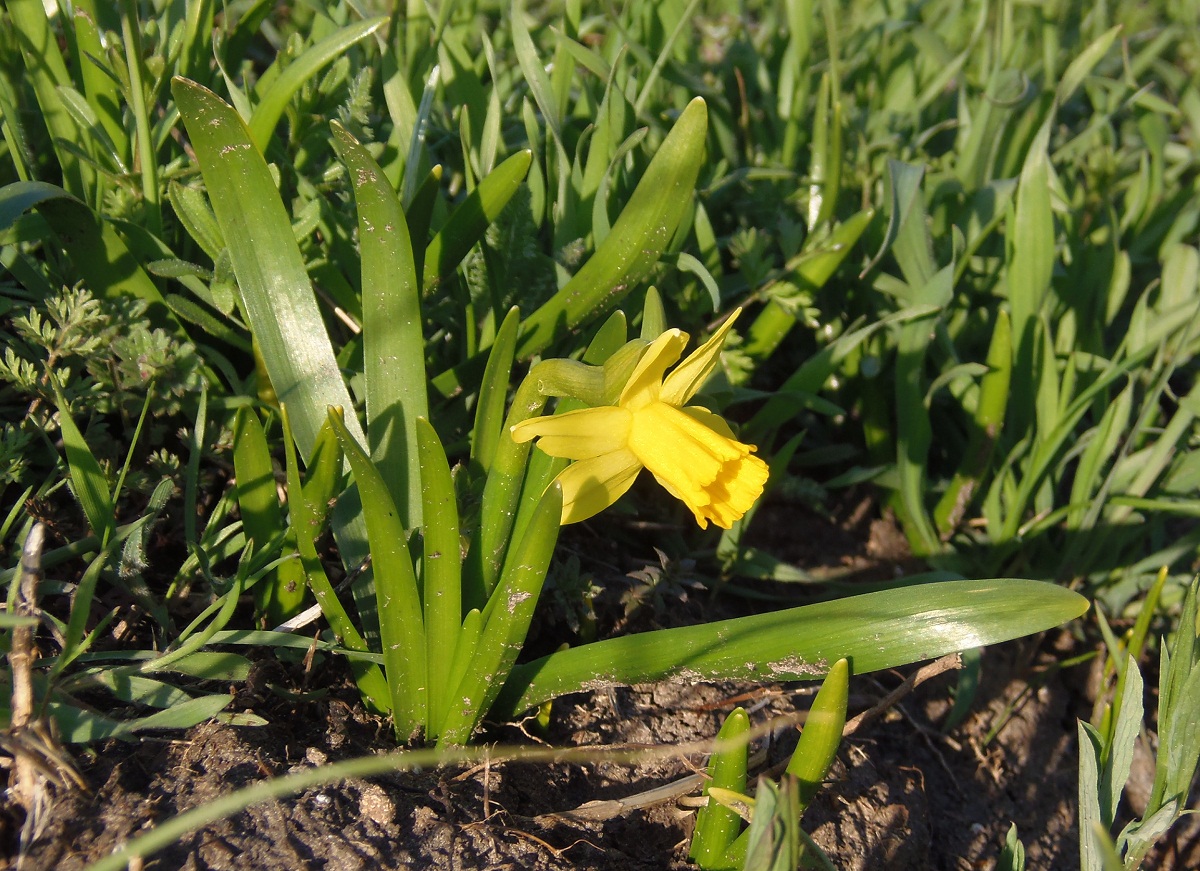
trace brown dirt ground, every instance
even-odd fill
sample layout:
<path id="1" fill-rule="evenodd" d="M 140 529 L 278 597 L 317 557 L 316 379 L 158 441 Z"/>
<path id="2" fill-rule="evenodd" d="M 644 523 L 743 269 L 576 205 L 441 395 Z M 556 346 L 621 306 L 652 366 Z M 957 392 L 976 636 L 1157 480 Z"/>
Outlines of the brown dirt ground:
<path id="1" fill-rule="evenodd" d="M 991 869 L 1013 821 L 1027 848 L 1029 869 L 1078 869 L 1075 822 L 1076 718 L 1089 716 L 1088 665 L 1060 672 L 1045 667 L 1080 651 L 1076 640 L 1062 632 L 987 650 L 976 704 L 964 723 L 943 734 L 955 673 L 934 678 L 844 742 L 828 784 L 804 817 L 804 827 L 840 869 Z M 694 773 L 704 754 L 655 754 L 634 765 L 607 760 L 546 764 L 504 762 L 346 781 L 259 805 L 191 834 L 145 862 L 148 869 L 361 869 L 374 868 L 523 869 L 684 869 L 694 813 L 685 800 L 673 799 L 594 822 L 563 816 L 588 802 L 623 799 Z M 56 794 L 43 831 L 25 851 L 22 868 L 80 870 L 154 824 L 242 786 L 308 767 L 392 749 L 388 725 L 364 712 L 338 661 L 326 661 L 311 685 L 334 687 L 318 701 L 292 702 L 270 689 L 298 689 L 297 669 L 266 657 L 230 710 L 252 710 L 270 721 L 266 727 L 236 727 L 210 722 L 180 735 L 107 743 L 78 760 L 90 790 Z M 729 708 L 741 703 L 757 725 L 776 717 L 790 718 L 760 742 L 771 760 L 785 759 L 796 739 L 795 721 L 811 697 L 812 685 L 689 685 L 662 683 L 566 697 L 555 704 L 543 740 L 557 746 L 667 747 L 712 738 Z M 804 565 L 833 567 L 885 576 L 910 567 L 890 525 L 850 506 L 839 521 L 804 516 L 805 537 L 791 537 L 792 558 Z M 1148 868 L 1200 868 L 1200 839 L 1194 826 L 1177 832 Z M 853 712 L 868 708 L 901 681 L 899 673 L 856 676 L 851 684 Z M 7 855 L 0 867 L 15 867 L 20 816 L 10 805 L 3 816 Z M 484 739 L 505 744 L 530 741 L 513 725 L 498 725 Z M 990 744 L 985 736 L 1003 722 Z"/>

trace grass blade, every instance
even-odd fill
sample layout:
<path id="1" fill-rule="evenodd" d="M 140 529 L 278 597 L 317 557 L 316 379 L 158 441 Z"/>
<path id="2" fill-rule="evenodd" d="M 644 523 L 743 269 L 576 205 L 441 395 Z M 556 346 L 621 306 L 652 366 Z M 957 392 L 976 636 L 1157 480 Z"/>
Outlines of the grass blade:
<path id="1" fill-rule="evenodd" d="M 83 197 L 89 192 L 94 172 L 63 144 L 76 142 L 76 128 L 59 95 L 58 88 L 73 85 L 49 21 L 47 11 L 40 0 L 8 0 L 6 7 L 12 32 L 24 61 L 25 79 L 32 87 L 60 167 L 65 189 L 75 196 Z"/>
<path id="2" fill-rule="evenodd" d="M 59 416 L 59 422 L 72 488 L 82 507 L 92 532 L 106 542 L 115 529 L 114 507 L 103 472 L 94 454 L 72 418 L 69 404 L 63 395 L 57 381 L 52 380 Z"/>
<path id="3" fill-rule="evenodd" d="M 410 240 L 417 240 L 413 247 L 414 266 L 418 274 L 424 275 L 424 263 L 433 211 L 439 200 L 438 196 L 444 168 L 440 164 L 432 167 L 425 179 L 418 187 L 406 210 L 406 215 Z"/>
<path id="4" fill-rule="evenodd" d="M 345 54 L 351 46 L 373 34 L 387 23 L 387 16 L 377 16 L 342 28 L 308 49 L 289 64 L 285 70 L 273 79 L 254 110 L 249 125 L 250 137 L 260 154 L 265 152 L 271 137 L 288 103 L 296 92 L 323 67 Z"/>
<path id="5" fill-rule="evenodd" d="M 875 215 L 875 209 L 864 209 L 838 225 L 834 231 L 815 248 L 801 252 L 785 267 L 784 276 L 803 290 L 815 291 L 825 286 L 871 223 Z M 747 330 L 742 351 L 756 361 L 761 361 L 770 356 L 796 324 L 796 317 L 774 299 L 770 299 Z"/>
<path id="6" fill-rule="evenodd" d="M 1034 370 L 1035 362 L 1034 337 L 1036 319 L 1050 285 L 1055 256 L 1055 233 L 1051 208 L 1048 142 L 1055 116 L 1052 112 L 1039 131 L 1026 157 L 1016 192 L 1015 221 L 1012 228 L 1011 251 L 1007 272 L 1006 285 L 1011 314 L 1015 364 L 1014 383 L 1032 385 L 1035 381 Z M 1017 418 L 1015 428 L 1021 431 L 1023 421 Z M 1025 408 L 1017 411 L 1027 416 L 1031 409 Z"/>
<path id="7" fill-rule="evenodd" d="M 898 516 L 915 553 L 927 555 L 940 550 L 940 541 L 925 505 L 926 485 L 925 474 L 933 433 L 929 411 L 925 406 L 923 373 L 933 331 L 927 321 L 913 320 L 901 328 L 897 344 L 895 369 L 896 456 L 897 476 L 899 480 L 896 503 Z M 953 262 L 932 276 L 923 286 L 914 289 L 912 302 L 940 307 L 948 305 L 952 297 L 954 267 Z"/>
<path id="8" fill-rule="evenodd" d="M 1056 101 L 1059 105 L 1066 103 L 1112 47 L 1116 37 L 1122 29 L 1122 24 L 1113 27 L 1096 39 L 1077 56 L 1073 59 L 1061 76 L 1056 89 Z"/>
<path id="9" fill-rule="evenodd" d="M 280 509 L 271 454 L 264 431 L 255 411 L 245 405 L 236 415 L 233 440 L 238 504 L 246 537 L 254 541 L 256 554 L 261 553 L 272 539 L 285 527 Z M 270 626 L 275 626 L 295 615 L 302 606 L 306 589 L 304 569 L 297 560 L 290 559 L 274 568 L 254 588 L 256 611 L 265 615 Z M 286 554 L 291 552 L 292 537 L 287 535 L 284 546 Z"/>
<path id="10" fill-rule="evenodd" d="M 520 322 L 519 311 L 514 307 L 506 315 L 492 345 L 479 390 L 471 442 L 471 460 L 485 476 L 491 468 L 499 442 L 503 436 L 502 426 L 504 421 L 505 405 Z"/>
<path id="11" fill-rule="evenodd" d="M 291 523 L 301 564 L 317 602 L 338 643 L 353 651 L 370 652 L 369 647 L 346 612 L 326 574 L 316 548 L 316 539 L 321 523 L 316 506 L 325 506 L 329 497 L 310 499 L 310 489 L 320 489 L 323 478 L 340 472 L 343 458 L 331 429 L 322 431 L 329 437 L 319 440 L 306 484 L 301 486 L 299 464 L 285 407 L 282 411 L 288 487 L 288 503 Z M 364 702 L 374 712 L 385 715 L 391 713 L 391 697 L 382 670 L 374 663 L 350 656 L 348 664 Z"/>
<path id="12" fill-rule="evenodd" d="M 512 539 L 524 479 L 529 461 L 531 446 L 528 442 L 517 444 L 509 434 L 511 427 L 522 421 L 540 414 L 546 402 L 533 378 L 526 377 L 516 391 L 504 426 L 501 430 L 493 461 L 486 480 L 480 513 L 480 527 L 477 535 L 472 539 L 464 575 L 464 607 L 482 609 L 494 589 Z"/>
<path id="13" fill-rule="evenodd" d="M 1004 421 L 1004 414 L 1007 407 L 1012 369 L 1012 352 L 1010 319 L 1006 311 L 999 310 L 987 356 L 988 371 L 981 379 L 979 395 L 968 444 L 961 466 L 956 472 L 934 511 L 935 526 L 942 535 L 947 535 L 961 523 L 979 485 L 989 466 L 994 447 Z"/>
<path id="14" fill-rule="evenodd" d="M 76 3 L 73 22 L 78 50 L 81 57 L 80 74 L 88 104 L 98 115 L 100 121 L 122 162 L 127 164 L 129 159 L 129 138 L 122 121 L 122 109 L 124 101 L 105 55 L 93 0 L 82 0 Z"/>

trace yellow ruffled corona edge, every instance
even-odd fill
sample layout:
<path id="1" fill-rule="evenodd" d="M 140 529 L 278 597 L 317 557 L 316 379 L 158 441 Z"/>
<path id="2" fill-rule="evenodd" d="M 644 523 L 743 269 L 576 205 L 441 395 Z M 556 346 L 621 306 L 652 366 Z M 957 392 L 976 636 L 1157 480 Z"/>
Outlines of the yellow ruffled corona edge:
<path id="1" fill-rule="evenodd" d="M 564 493 L 562 524 L 583 521 L 610 506 L 628 490 L 642 468 L 648 469 L 659 483 L 691 510 L 702 529 L 710 522 L 727 529 L 745 514 L 761 494 L 768 477 L 768 466 L 752 453 L 756 447 L 738 442 L 725 420 L 704 408 L 684 405 L 700 389 L 717 364 L 722 346 L 739 308 L 710 339 L 667 375 L 665 371 L 680 359 L 689 335 L 675 328 L 662 334 L 646 349 L 615 404 L 529 419 L 511 427 L 512 438 L 519 443 L 538 438 L 537 447 L 552 456 L 575 461 L 557 477 Z"/>

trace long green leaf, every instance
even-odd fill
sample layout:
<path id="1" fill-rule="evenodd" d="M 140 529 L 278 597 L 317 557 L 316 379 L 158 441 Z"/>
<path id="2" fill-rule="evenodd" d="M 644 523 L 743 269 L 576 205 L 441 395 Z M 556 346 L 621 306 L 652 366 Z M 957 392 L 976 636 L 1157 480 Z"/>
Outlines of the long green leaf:
<path id="1" fill-rule="evenodd" d="M 494 339 L 480 386 L 471 441 L 471 458 L 482 473 L 488 474 L 502 435 L 505 407 L 520 320 L 518 308 L 513 307 L 505 317 Z"/>
<path id="2" fill-rule="evenodd" d="M 872 222 L 875 215 L 875 209 L 864 209 L 837 226 L 831 234 L 812 249 L 804 250 L 787 264 L 784 271 L 784 277 L 806 291 L 817 291 L 826 284 L 851 251 L 859 239 Z M 787 334 L 796 324 L 795 316 L 772 298 L 747 329 L 745 342 L 742 351 L 757 361 L 765 359 L 777 348 Z"/>
<path id="3" fill-rule="evenodd" d="M 215 633 L 228 625 L 239 603 L 240 597 L 251 573 L 251 557 L 249 543 L 243 551 L 230 589 L 198 616 L 188 629 L 178 635 L 178 645 L 154 659 L 143 662 L 140 669 L 144 673 L 152 673 L 169 669 L 173 664 L 194 654 L 206 645 Z M 207 615 L 215 609 L 216 615 L 198 631 L 192 632 Z"/>
<path id="4" fill-rule="evenodd" d="M 847 713 L 850 674 L 847 660 L 841 658 L 829 670 L 805 720 L 799 741 L 785 772 L 795 778 L 794 806 L 784 811 L 790 814 L 785 823 L 788 827 L 798 826 L 803 813 L 821 787 L 840 746 Z M 761 823 L 759 816 L 769 811 L 769 806 L 756 805 L 753 825 L 741 834 L 725 854 L 726 867 L 736 869 L 750 868 L 746 857 L 751 854 L 750 843 Z M 793 860 L 782 867 L 789 868 L 798 867 Z"/>
<path id="5" fill-rule="evenodd" d="M 1079 753 L 1078 808 L 1080 831 L 1079 847 L 1081 871 L 1102 871 L 1101 845 L 1096 836 L 1096 831 L 1104 831 L 1101 821 L 1102 753 L 1102 740 L 1096 729 L 1084 721 L 1077 721 Z"/>
<path id="6" fill-rule="evenodd" d="M 839 659 L 830 669 L 806 718 L 799 742 L 786 770 L 799 779 L 799 798 L 802 809 L 807 807 L 819 789 L 836 756 L 846 719 L 848 702 L 850 670 L 847 659 Z"/>
<path id="7" fill-rule="evenodd" d="M 55 662 L 51 674 L 55 675 L 64 671 L 74 659 L 85 652 L 87 644 L 82 644 L 91 615 L 91 610 L 98 582 L 115 550 L 115 542 L 110 541 L 91 561 L 81 577 L 72 601 L 70 615 L 64 637 L 63 652 Z"/>
<path id="8" fill-rule="evenodd" d="M 483 614 L 483 627 L 469 668 L 461 683 L 450 695 L 453 700 L 439 738 L 439 747 L 467 743 L 475 727 L 497 697 L 524 643 L 544 581 L 557 538 L 562 508 L 562 493 L 560 485 L 554 484 L 546 489 L 515 552 L 511 554 L 496 588 Z"/>
<path id="9" fill-rule="evenodd" d="M 320 523 L 317 507 L 323 507 L 332 495 L 332 486 L 325 486 L 325 480 L 336 476 L 334 470 L 340 471 L 343 458 L 331 429 L 324 431 L 329 438 L 319 440 L 313 463 L 308 469 L 309 479 L 302 488 L 298 459 L 285 406 L 281 411 L 283 422 L 290 521 L 295 534 L 300 561 L 317 602 L 337 641 L 350 650 L 369 652 L 369 647 L 351 620 L 326 574 L 316 547 Z M 391 697 L 382 670 L 374 663 L 350 657 L 349 665 L 365 704 L 377 713 L 386 714 L 391 712 Z M 311 498 L 310 490 L 320 491 L 316 500 Z"/>
<path id="10" fill-rule="evenodd" d="M 200 187 L 186 186 L 172 180 L 168 188 L 168 199 L 176 216 L 191 237 L 215 264 L 221 256 L 226 246 L 215 216 Z"/>
<path id="11" fill-rule="evenodd" d="M 703 100 L 697 97 L 687 106 L 656 153 L 608 236 L 585 265 L 549 300 L 526 320 L 516 354 L 523 359 L 543 350 L 558 336 L 612 310 L 655 266 L 689 209 L 705 150 L 708 111 Z"/>
<path id="12" fill-rule="evenodd" d="M 1096 396 L 1116 381 L 1127 377 L 1157 349 L 1157 345 L 1146 343 L 1128 356 L 1107 366 L 1098 377 L 1076 395 L 1058 417 L 1058 421 L 1051 432 L 1040 433 L 1031 455 L 1027 461 L 1016 491 L 1010 498 L 1010 507 L 999 529 L 992 533 L 995 541 L 1009 541 L 1016 537 L 1025 516 L 1025 510 L 1030 503 L 1037 488 L 1041 486 L 1054 461 L 1067 447 L 1079 421 L 1089 409 Z M 1173 324 L 1165 318 L 1154 326 L 1156 331 L 1177 328 L 1178 324 Z"/>
<path id="13" fill-rule="evenodd" d="M 40 0 L 9 0 L 6 4 L 9 25 L 24 62 L 24 80 L 32 87 L 59 163 L 65 187 L 74 195 L 83 197 L 89 189 L 94 173 L 68 146 L 77 140 L 76 128 L 59 95 L 58 88 L 73 84 L 48 19 L 48 11 Z"/>
<path id="14" fill-rule="evenodd" d="M 840 185 L 843 154 L 842 149 L 842 105 L 839 91 L 841 82 L 832 81 L 827 71 L 821 78 L 817 99 L 817 109 L 812 137 L 813 145 L 809 168 L 810 177 L 807 222 L 810 231 L 816 231 L 831 219 L 837 204 Z"/>
<path id="15" fill-rule="evenodd" d="M 901 328 L 897 344 L 895 368 L 896 466 L 899 483 L 896 502 L 899 518 L 915 552 L 926 555 L 937 552 L 940 542 L 924 502 L 926 495 L 925 474 L 933 433 L 929 412 L 923 400 L 925 390 L 923 376 L 926 358 L 933 332 L 928 323 L 917 320 L 907 323 Z M 912 289 L 912 303 L 945 307 L 951 300 L 954 266 L 952 262 L 933 275 L 920 287 Z"/>
<path id="16" fill-rule="evenodd" d="M 295 773 L 265 780 L 204 802 L 132 838 L 118 850 L 90 865 L 87 871 L 123 871 L 136 857 L 145 857 L 178 843 L 191 832 L 201 829 L 207 824 L 227 818 L 246 808 L 265 801 L 283 798 L 323 784 L 332 784 L 351 778 L 370 778 L 396 771 L 426 769 L 489 758 L 494 748 L 478 749 L 464 748 L 450 751 L 429 749 L 393 752 L 381 755 L 371 755 L 314 767 L 303 767 Z M 536 761 L 552 761 L 560 751 L 537 748 L 522 748 L 514 755 Z"/>
<path id="17" fill-rule="evenodd" d="M 513 539 L 513 531 L 531 449 L 529 442 L 517 444 L 509 434 L 511 427 L 522 421 L 540 414 L 548 398 L 540 392 L 534 377 L 526 376 L 516 391 L 507 417 L 501 431 L 485 484 L 480 511 L 480 529 L 472 539 L 464 572 L 464 607 L 482 609 L 494 590 L 502 566 Z"/>
<path id="18" fill-rule="evenodd" d="M 115 529 L 114 507 L 103 472 L 95 456 L 72 418 L 69 405 L 59 388 L 57 382 L 52 382 L 59 413 L 59 421 L 72 487 L 83 508 L 86 519 L 94 534 L 106 542 Z"/>
<path id="19" fill-rule="evenodd" d="M 1110 828 L 1115 821 L 1118 804 L 1129 776 L 1137 739 L 1143 727 L 1143 680 L 1135 659 L 1127 654 L 1125 665 L 1118 682 L 1118 695 L 1114 702 L 1112 714 L 1114 718 L 1111 736 L 1106 736 L 1108 742 L 1102 755 L 1103 768 L 1100 792 L 1102 821 Z"/>
<path id="20" fill-rule="evenodd" d="M 425 179 L 418 187 L 405 211 L 409 232 L 410 240 L 415 239 L 417 244 L 413 247 L 414 265 L 417 273 L 423 275 L 429 232 L 434 210 L 438 203 L 443 167 L 439 164 L 432 167 Z"/>
<path id="21" fill-rule="evenodd" d="M 1009 231 L 1010 249 L 1005 285 L 1012 319 L 1012 336 L 1014 352 L 1014 384 L 1033 385 L 1035 377 L 1035 323 L 1044 298 L 1049 291 L 1055 258 L 1055 232 L 1051 207 L 1048 144 L 1055 117 L 1052 112 L 1039 131 L 1026 156 L 1017 189 L 1014 222 Z M 1018 411 L 1027 417 L 1032 408 L 1027 400 Z M 1014 399 L 1028 397 L 1031 391 L 1014 392 Z M 1023 420 L 1017 418 L 1017 430 L 1023 428 Z"/>
<path id="22" fill-rule="evenodd" d="M 419 288 L 407 221 L 401 203 L 378 164 L 358 141 L 339 124 L 333 124 L 335 146 L 353 181 L 358 219 L 363 301 L 363 349 L 368 437 L 372 457 L 390 489 L 406 528 L 421 526 L 421 471 L 418 462 L 417 420 L 429 416 Z"/>
<path id="23" fill-rule="evenodd" d="M 121 4 L 121 43 L 125 57 L 124 73 L 128 76 L 126 93 L 128 104 L 125 109 L 132 117 L 135 130 L 134 147 L 137 174 L 140 178 L 143 203 L 143 221 L 150 232 L 160 234 L 162 229 L 161 192 L 158 177 L 158 162 L 155 136 L 152 131 L 151 108 L 147 104 L 147 89 L 144 82 L 149 76 L 141 39 L 141 25 L 136 4 L 128 2 Z"/>
<path id="24" fill-rule="evenodd" d="M 255 553 L 263 551 L 269 542 L 285 528 L 280 510 L 272 460 L 264 431 L 255 411 L 244 405 L 235 417 L 234 438 L 234 464 L 237 483 L 237 498 L 245 535 L 254 541 Z M 303 567 L 295 560 L 288 560 L 269 572 L 254 588 L 257 611 L 266 615 L 269 625 L 275 626 L 291 617 L 299 610 L 305 594 L 305 578 Z"/>
<path id="25" fill-rule="evenodd" d="M 462 562 L 460 554 L 459 523 L 454 484 L 444 449 L 436 432 L 427 420 L 419 419 L 417 423 L 422 489 L 426 521 L 423 553 L 423 581 L 424 619 L 428 677 L 428 699 L 427 738 L 434 738 L 448 708 L 451 688 L 449 684 L 453 658 L 448 652 L 456 650 L 462 615 Z"/>
<path id="26" fill-rule="evenodd" d="M 717 736 L 713 752 L 708 763 L 708 779 L 702 793 L 707 797 L 713 787 L 744 794 L 747 786 L 748 748 L 750 721 L 743 707 L 736 707 L 729 713 Z M 711 799 L 698 812 L 689 857 L 704 869 L 721 866 L 726 852 L 735 840 L 742 825 L 737 812 Z"/>
<path id="27" fill-rule="evenodd" d="M 215 0 L 198 0 L 186 6 L 183 48 L 178 73 L 192 78 L 202 70 L 207 70 L 207 64 L 213 53 L 212 38 Z"/>
<path id="28" fill-rule="evenodd" d="M 279 402 L 288 404 L 302 457 L 309 458 L 329 407 L 354 407 L 337 364 L 288 216 L 267 166 L 252 142 L 249 131 L 235 110 L 204 86 L 177 77 L 172 82 L 172 90 L 195 151 L 214 212 L 231 255 L 245 310 Z M 357 418 L 352 417 L 345 423 L 358 444 L 367 444 Z"/>
<path id="29" fill-rule="evenodd" d="M 385 676 L 391 689 L 394 723 L 397 739 L 405 742 L 426 723 L 426 653 L 421 602 L 405 531 L 386 485 L 369 457 L 349 431 L 340 409 L 330 409 L 328 418 L 350 463 L 361 496 L 373 563 Z"/>
<path id="30" fill-rule="evenodd" d="M 923 224 L 924 218 L 924 202 L 921 193 L 921 183 L 924 176 L 924 168 L 889 159 L 887 166 L 888 172 L 889 222 L 882 245 L 866 269 L 872 269 L 897 241 L 902 229 L 915 213 Z M 934 270 L 931 253 L 918 251 L 922 265 L 927 258 L 929 267 L 921 266 L 931 274 Z M 907 257 L 902 245 L 895 255 L 903 270 L 911 257 Z"/>
<path id="31" fill-rule="evenodd" d="M 1122 24 L 1111 28 L 1091 43 L 1086 49 L 1073 59 L 1061 76 L 1056 89 L 1056 101 L 1060 104 L 1066 103 L 1112 47 L 1116 37 L 1122 29 Z"/>
<path id="32" fill-rule="evenodd" d="M 84 710 L 53 702 L 48 705 L 49 711 L 66 742 L 93 742 L 111 738 L 127 736 L 151 729 L 185 729 L 210 719 L 234 701 L 232 695 L 207 695 L 190 699 L 186 702 L 141 718 L 125 721 L 117 721 Z"/>
<path id="33" fill-rule="evenodd" d="M 940 533 L 947 536 L 962 521 L 978 486 L 989 466 L 994 447 L 1004 422 L 1004 413 L 1008 403 L 1013 360 L 1011 350 L 1010 320 L 1006 311 L 999 310 L 987 356 L 988 372 L 982 377 L 968 445 L 963 460 L 934 511 L 934 521 Z"/>
<path id="34" fill-rule="evenodd" d="M 129 162 L 129 137 L 122 120 L 123 99 L 116 79 L 104 51 L 94 0 L 81 0 L 74 4 L 75 12 L 73 22 L 79 54 L 85 59 L 79 71 L 89 106 L 98 114 L 99 119 L 123 163 Z"/>
<path id="35" fill-rule="evenodd" d="M 480 239 L 487 228 L 498 216 L 518 190 L 531 165 L 532 152 L 527 149 L 512 155 L 481 180 L 474 190 L 451 214 L 446 223 L 432 239 L 424 253 L 423 294 L 427 296 L 435 290 L 443 279 L 452 272 Z"/>
<path id="36" fill-rule="evenodd" d="M 616 638 L 552 654 L 515 668 L 493 710 L 501 716 L 511 715 L 563 694 L 606 685 L 636 683 L 672 678 L 688 680 L 737 679 L 773 681 L 821 678 L 837 658 L 849 658 L 853 672 L 860 674 L 936 657 L 960 650 L 1008 640 L 1057 626 L 1084 613 L 1089 604 L 1081 595 L 1055 585 L 1018 579 L 943 582 L 884 591 L 781 611 L 690 627 L 667 629 Z"/>
<path id="37" fill-rule="evenodd" d="M 563 136 L 563 125 L 558 102 L 554 98 L 552 85 L 546 71 L 545 63 L 538 57 L 537 51 L 525 21 L 526 12 L 522 0 L 514 0 L 511 7 L 512 44 L 514 53 L 529 90 L 542 114 L 543 119 L 554 143 L 558 176 L 561 181 L 569 170 L 569 162 Z"/>

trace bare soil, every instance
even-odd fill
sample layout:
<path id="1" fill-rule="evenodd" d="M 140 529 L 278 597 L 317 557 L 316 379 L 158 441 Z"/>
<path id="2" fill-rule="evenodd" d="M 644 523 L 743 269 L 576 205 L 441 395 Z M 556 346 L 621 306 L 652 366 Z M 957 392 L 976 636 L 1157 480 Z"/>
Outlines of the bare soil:
<path id="1" fill-rule="evenodd" d="M 704 762 L 702 752 L 664 753 L 662 749 L 710 739 L 734 704 L 746 706 L 756 724 L 780 718 L 759 744 L 770 762 L 788 758 L 812 685 L 686 685 L 668 682 L 566 697 L 555 703 L 546 729 L 498 723 L 481 739 L 507 745 L 541 740 L 555 746 L 652 748 L 639 763 L 623 764 L 607 760 L 546 764 L 503 762 L 351 780 L 258 805 L 187 836 L 144 863 L 150 869 L 485 869 L 685 869 L 695 806 L 684 795 L 615 814 L 614 804 L 694 774 Z M 1076 717 L 1089 717 L 1088 665 L 1062 671 L 1050 667 L 1081 649 L 1066 631 L 987 650 L 975 707 L 962 723 L 944 733 L 957 674 L 951 671 L 928 682 L 844 742 L 828 784 L 804 817 L 804 826 L 839 869 L 992 869 L 1010 824 L 1015 822 L 1027 851 L 1029 869 L 1078 869 L 1076 822 Z M 393 749 L 389 725 L 365 712 L 338 661 L 318 662 L 316 674 L 265 655 L 230 710 L 250 710 L 270 721 L 265 727 L 236 727 L 210 722 L 183 733 L 102 745 L 77 759 L 89 790 L 57 792 L 36 841 L 25 846 L 21 868 L 82 870 L 154 824 L 231 791 L 288 772 Z M 790 559 L 841 575 L 888 576 L 912 567 L 887 520 L 847 507 L 840 521 L 803 515 L 805 536 L 790 536 Z M 1147 868 L 1200 868 L 1200 840 L 1194 827 L 1179 830 Z M 851 712 L 869 709 L 905 676 L 883 673 L 853 678 Z M 10 805 L 5 811 L 6 868 L 17 865 L 22 815 Z M 300 692 L 313 686 L 332 688 L 322 694 Z"/>

